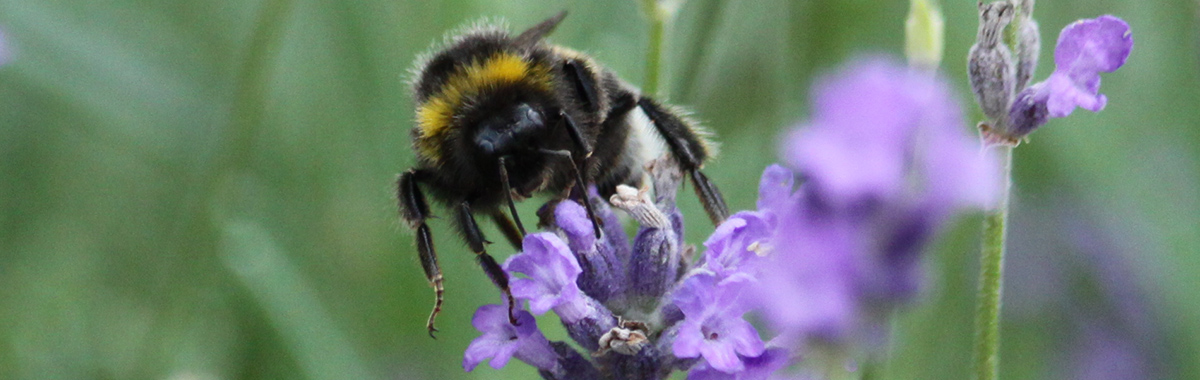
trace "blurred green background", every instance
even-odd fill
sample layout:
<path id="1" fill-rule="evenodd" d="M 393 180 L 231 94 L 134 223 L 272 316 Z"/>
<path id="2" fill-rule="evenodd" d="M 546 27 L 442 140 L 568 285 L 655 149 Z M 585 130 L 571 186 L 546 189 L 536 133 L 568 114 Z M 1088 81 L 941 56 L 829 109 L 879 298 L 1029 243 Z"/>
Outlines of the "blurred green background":
<path id="1" fill-rule="evenodd" d="M 448 287 L 439 340 L 428 339 L 423 324 L 434 298 L 419 269 L 410 232 L 398 223 L 391 186 L 396 174 L 413 164 L 408 135 L 414 109 L 404 81 L 414 57 L 455 27 L 486 16 L 501 16 L 520 29 L 566 8 L 572 13 L 550 40 L 590 53 L 635 85 L 643 79 L 647 24 L 633 1 L 478 1 L 2 0 L 0 26 L 10 39 L 15 59 L 0 72 L 0 379 L 372 379 L 535 378 L 533 370 L 517 362 L 500 371 L 484 366 L 464 374 L 460 355 L 476 333 L 468 321 L 478 305 L 497 302 L 497 294 L 441 219 L 432 222 Z M 1043 53 L 1037 79 L 1052 71 L 1051 49 L 1059 29 L 1075 19 L 1114 13 L 1131 23 L 1136 44 L 1127 66 L 1103 79 L 1109 108 L 1053 121 L 1016 152 L 1016 183 L 1003 327 L 1003 376 L 1013 379 L 1108 378 L 1200 378 L 1200 134 L 1197 4 L 1191 1 L 1042 0 L 1035 14 L 1042 27 Z M 746 1 L 688 0 L 667 32 L 662 96 L 695 112 L 723 143 L 722 156 L 708 167 L 735 209 L 753 208 L 759 172 L 774 160 L 778 133 L 808 115 L 808 87 L 816 76 L 861 53 L 902 54 L 905 0 Z M 978 215 L 964 218 L 928 257 L 929 287 L 923 300 L 897 314 L 887 379 L 965 379 L 970 364 Z M 943 0 L 947 28 L 945 70 L 966 96 L 965 55 L 976 34 L 975 0 Z M 693 196 L 685 196 L 689 241 L 699 244 L 711 230 Z M 567 339 L 552 317 L 541 321 L 551 339 Z M 503 260 L 512 250 L 499 243 L 491 250 Z M 530 216 L 539 202 L 529 201 L 521 211 Z"/>

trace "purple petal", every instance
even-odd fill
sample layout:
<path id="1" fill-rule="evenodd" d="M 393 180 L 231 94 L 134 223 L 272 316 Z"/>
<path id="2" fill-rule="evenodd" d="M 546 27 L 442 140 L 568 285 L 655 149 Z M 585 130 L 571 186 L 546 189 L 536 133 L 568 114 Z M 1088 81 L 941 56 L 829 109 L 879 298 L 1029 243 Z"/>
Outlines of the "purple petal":
<path id="1" fill-rule="evenodd" d="M 704 344 L 705 339 L 701 329 L 700 323 L 693 321 L 685 321 L 680 323 L 678 332 L 672 344 L 672 351 L 676 357 L 685 358 L 693 358 L 700 355 L 700 346 Z"/>
<path id="2" fill-rule="evenodd" d="M 911 147 L 919 143 L 926 130 L 960 129 L 965 127 L 959 108 L 946 83 L 941 79 L 914 71 L 885 59 L 872 59 L 854 64 L 822 82 L 815 89 L 814 117 L 808 127 L 794 132 L 785 139 L 785 156 L 790 164 L 803 174 L 808 181 L 806 185 L 838 205 L 854 205 L 902 196 L 910 186 L 909 162 L 914 156 Z"/>
<path id="3" fill-rule="evenodd" d="M 463 367 L 465 371 L 470 372 L 479 364 L 488 359 L 491 359 L 490 366 L 498 369 L 503 367 L 516 351 L 518 347 L 516 340 L 508 341 L 503 341 L 492 339 L 476 339 L 470 343 L 464 354 Z"/>
<path id="4" fill-rule="evenodd" d="M 743 357 L 742 361 L 745 367 L 743 371 L 731 374 L 714 369 L 706 362 L 698 363 L 688 374 L 687 380 L 759 380 L 776 379 L 771 375 L 786 366 L 789 359 L 789 354 L 787 350 L 780 348 L 773 348 L 764 351 L 761 355 L 753 357 Z"/>
<path id="5" fill-rule="evenodd" d="M 753 288 L 752 295 L 762 309 L 767 320 L 780 332 L 805 336 L 840 336 L 856 319 L 858 296 L 855 284 L 858 280 L 859 257 L 869 255 L 862 244 L 864 239 L 853 226 L 821 220 L 806 220 L 804 214 L 812 214 L 799 209 L 795 213 L 781 217 L 779 231 L 773 244 L 778 248 L 772 260 L 761 262 L 760 284 Z"/>
<path id="6" fill-rule="evenodd" d="M 777 164 L 774 164 L 767 167 L 764 171 L 760 180 L 759 195 L 757 206 L 760 211 L 766 211 L 786 208 L 791 198 L 794 188 L 794 172 Z"/>
<path id="7" fill-rule="evenodd" d="M 674 304 L 684 313 L 687 318 L 697 319 L 704 315 L 712 306 L 714 297 L 713 293 L 716 281 L 715 277 L 711 275 L 695 275 L 685 279 L 677 290 L 672 294 Z"/>
<path id="8" fill-rule="evenodd" d="M 1122 19 L 1109 15 L 1104 15 L 1094 19 L 1076 21 L 1064 28 L 1060 34 L 1055 53 L 1055 63 L 1059 70 L 1064 70 L 1071 74 L 1072 79 L 1079 81 L 1090 81 L 1097 72 L 1113 72 L 1125 63 L 1132 49 L 1133 41 L 1129 25 Z M 1095 79 L 1096 83 L 1094 88 L 1098 88 L 1098 79 Z"/>
<path id="9" fill-rule="evenodd" d="M 569 241 L 570 246 L 573 251 L 593 250 L 596 240 L 592 222 L 588 219 L 586 210 L 582 205 L 571 200 L 567 200 L 559 203 L 555 210 L 555 221 L 558 226 L 563 229 Z"/>
<path id="10" fill-rule="evenodd" d="M 1056 71 L 1046 80 L 1044 91 L 1048 92 L 1047 106 L 1049 117 L 1066 117 L 1077 106 L 1096 112 L 1103 109 L 1107 101 L 1106 97 L 1098 93 L 1101 79 L 1098 73 L 1115 71 L 1125 63 L 1132 49 L 1133 41 L 1129 25 L 1117 17 L 1105 15 L 1095 19 L 1078 21 L 1066 27 L 1060 35 L 1055 54 Z"/>
<path id="11" fill-rule="evenodd" d="M 502 305 L 490 304 L 479 307 L 473 316 L 472 320 L 472 324 L 476 330 L 484 333 L 505 331 L 511 326 L 508 319 L 507 308 Z"/>
<path id="12" fill-rule="evenodd" d="M 744 369 L 744 364 L 741 359 L 737 355 L 733 346 L 719 342 L 708 341 L 700 345 L 699 349 L 701 354 L 711 367 L 720 371 L 730 373 L 741 371 Z"/>
<path id="13" fill-rule="evenodd" d="M 735 350 L 740 355 L 753 357 L 762 354 L 765 348 L 764 343 L 760 337 L 757 330 L 748 322 L 740 318 L 725 321 L 725 326 L 723 326 L 726 334 L 721 339 L 728 342 Z"/>

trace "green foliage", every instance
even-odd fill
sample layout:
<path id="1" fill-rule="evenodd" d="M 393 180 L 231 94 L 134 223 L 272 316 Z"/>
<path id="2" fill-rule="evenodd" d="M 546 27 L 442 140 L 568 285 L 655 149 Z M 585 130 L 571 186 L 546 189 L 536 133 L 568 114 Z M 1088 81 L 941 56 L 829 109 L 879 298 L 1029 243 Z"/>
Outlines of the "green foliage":
<path id="1" fill-rule="evenodd" d="M 515 27 L 530 25 L 563 8 L 572 13 L 551 40 L 588 52 L 635 84 L 642 82 L 648 27 L 635 1 L 292 1 L 2 0 L 0 23 L 15 51 L 15 61 L 0 68 L 0 363 L 0 379 L 153 379 L 534 378 L 526 365 L 462 372 L 460 354 L 475 334 L 468 321 L 477 306 L 498 301 L 498 295 L 442 220 L 432 222 L 446 276 L 447 300 L 438 341 L 427 338 L 423 324 L 434 299 L 420 272 L 410 233 L 398 223 L 391 185 L 396 174 L 413 164 L 408 140 L 413 108 L 404 79 L 413 59 L 450 29 L 485 16 L 503 16 Z M 1002 378 L 1057 378 L 1065 376 L 1074 319 L 1112 319 L 1109 305 L 1104 291 L 1082 291 L 1083 283 L 1109 284 L 1102 271 L 1087 270 L 1098 252 L 1121 263 L 1157 337 L 1149 347 L 1168 377 L 1200 379 L 1200 284 L 1195 279 L 1200 257 L 1200 111 L 1195 1 L 1064 0 L 1039 2 L 1036 14 L 1044 36 L 1039 79 L 1052 71 L 1051 47 L 1059 29 L 1075 19 L 1112 13 L 1132 24 L 1136 47 L 1125 68 L 1104 78 L 1108 109 L 1053 121 L 1016 152 L 1013 218 L 1005 304 Z M 724 145 L 708 173 L 726 192 L 732 209 L 753 208 L 760 170 L 775 160 L 777 133 L 804 117 L 811 78 L 860 53 L 883 52 L 903 59 L 905 3 L 859 0 L 765 1 L 690 0 L 667 28 L 659 93 L 695 111 Z M 923 302 L 899 313 L 885 379 L 963 379 L 969 374 L 978 220 L 969 219 L 944 239 L 929 261 L 929 291 Z M 942 1 L 947 36 L 942 69 L 966 90 L 965 53 L 975 35 L 975 1 Z M 712 230 L 693 195 L 681 197 L 691 242 L 699 244 Z M 1021 280 L 1036 277 L 1039 260 L 1061 260 L 1073 256 L 1042 288 Z M 544 326 L 551 339 L 567 339 L 555 326 Z M 512 251 L 502 243 L 492 247 L 501 259 Z M 520 210 L 531 216 L 539 202 L 529 201 Z M 1080 242 L 1099 235 L 1102 247 Z"/>

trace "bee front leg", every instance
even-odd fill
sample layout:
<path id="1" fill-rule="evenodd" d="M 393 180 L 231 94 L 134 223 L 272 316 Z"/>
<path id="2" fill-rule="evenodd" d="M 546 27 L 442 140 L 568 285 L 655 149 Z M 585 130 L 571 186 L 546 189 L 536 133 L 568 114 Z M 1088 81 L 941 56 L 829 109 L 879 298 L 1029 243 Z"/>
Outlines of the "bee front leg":
<path id="1" fill-rule="evenodd" d="M 485 273 L 500 290 L 506 298 L 510 323 L 517 324 L 514 312 L 515 302 L 509 287 L 509 278 L 507 274 L 491 255 L 486 252 L 485 243 L 487 242 L 474 217 L 469 202 L 465 201 L 459 204 L 455 220 L 459 230 L 463 235 Z"/>
<path id="2" fill-rule="evenodd" d="M 401 216 L 410 227 L 416 230 L 416 242 L 420 260 L 427 279 L 435 290 L 435 305 L 427 321 L 427 329 L 430 336 L 436 338 L 434 333 L 438 331 L 434 326 L 434 322 L 442 307 L 444 290 L 443 283 L 443 277 L 439 268 L 430 230 L 425 221 L 430 214 L 428 205 L 418 183 L 422 178 L 426 178 L 426 172 L 415 169 L 412 169 L 400 175 L 397 182 L 398 199 Z"/>
<path id="3" fill-rule="evenodd" d="M 543 150 L 540 150 L 540 152 L 547 155 L 561 158 L 570 162 L 575 178 L 576 186 L 579 191 L 579 201 L 584 207 L 589 219 L 592 221 L 595 236 L 598 240 L 602 235 L 602 231 L 599 223 L 590 201 L 587 198 L 587 188 L 580 167 L 573 158 L 572 153 L 567 150 Z"/>
<path id="4" fill-rule="evenodd" d="M 522 241 L 527 233 L 520 219 L 513 197 L 513 190 L 510 181 L 508 171 L 508 164 L 509 156 L 503 156 L 499 158 L 499 172 L 506 201 L 511 215 L 511 220 L 504 216 L 503 212 L 497 211 L 492 213 L 493 220 L 496 222 L 512 245 L 519 251 L 521 248 Z"/>

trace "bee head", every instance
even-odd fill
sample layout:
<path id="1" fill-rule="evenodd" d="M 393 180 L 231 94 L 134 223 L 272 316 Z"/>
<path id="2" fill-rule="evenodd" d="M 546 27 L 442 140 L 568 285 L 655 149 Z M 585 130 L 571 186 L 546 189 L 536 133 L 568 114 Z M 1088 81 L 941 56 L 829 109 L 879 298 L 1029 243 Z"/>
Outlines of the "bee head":
<path id="1" fill-rule="evenodd" d="M 546 117 L 540 107 L 523 102 L 488 113 L 486 118 L 476 125 L 473 142 L 480 152 L 489 157 L 497 157 L 510 154 L 522 149 L 537 145 L 534 141 L 546 127 Z"/>

